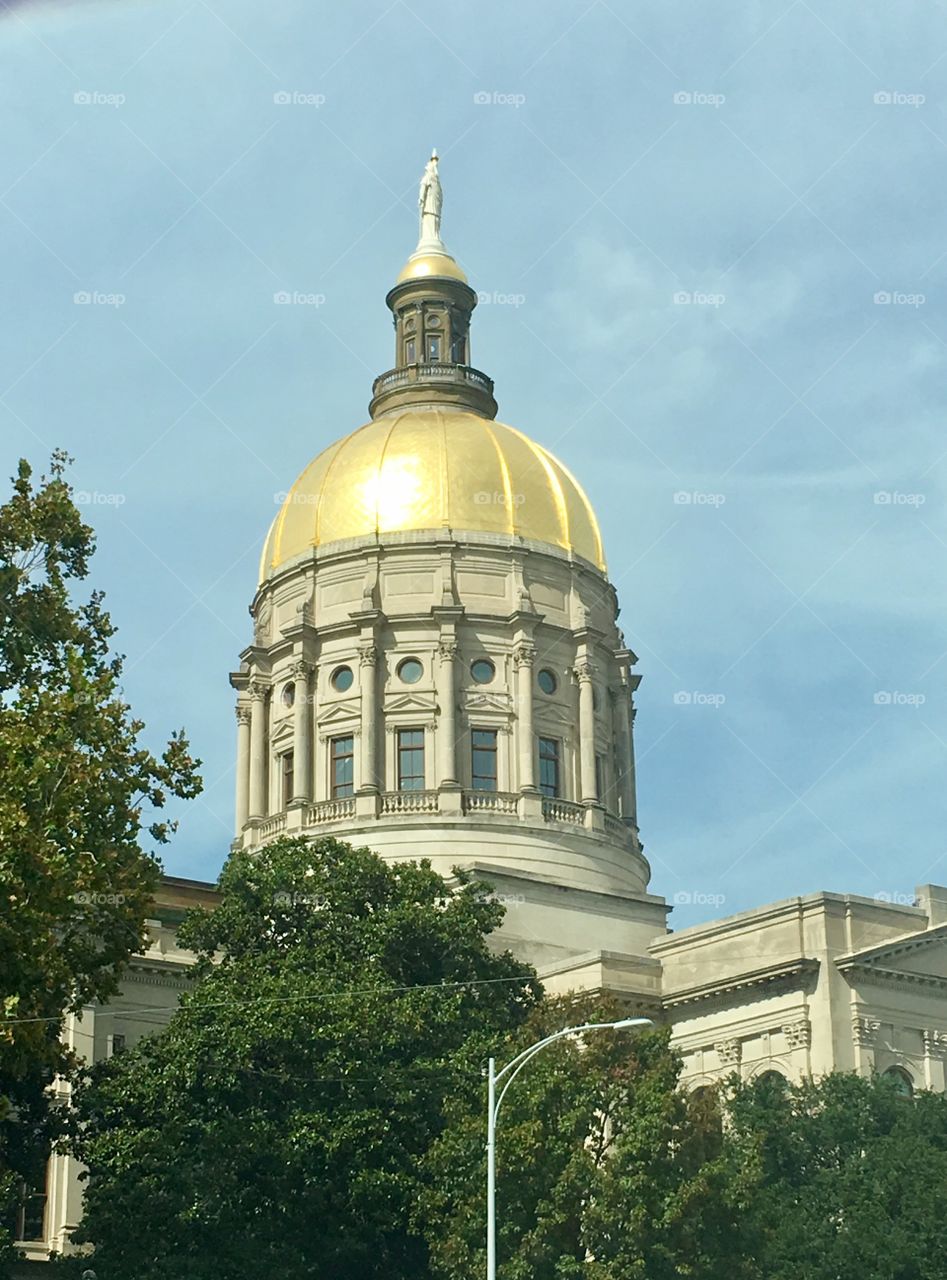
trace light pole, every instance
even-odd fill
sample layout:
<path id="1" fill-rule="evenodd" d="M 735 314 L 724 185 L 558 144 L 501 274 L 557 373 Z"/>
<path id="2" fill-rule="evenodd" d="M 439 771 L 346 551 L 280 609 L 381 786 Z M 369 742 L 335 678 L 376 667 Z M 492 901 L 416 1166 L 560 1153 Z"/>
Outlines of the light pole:
<path id="1" fill-rule="evenodd" d="M 487 1280 L 495 1280 L 496 1271 L 495 1228 L 495 1152 L 496 1124 L 501 1104 L 513 1080 L 528 1061 L 549 1044 L 565 1036 L 594 1030 L 620 1029 L 638 1026 L 654 1025 L 651 1018 L 629 1018 L 613 1022 L 595 1023 L 566 1028 L 548 1036 L 524 1050 L 498 1072 L 495 1066 L 495 1059 L 490 1057 L 488 1065 L 487 1181 Z M 497 1099 L 496 1093 L 497 1085 L 508 1076 Z"/>

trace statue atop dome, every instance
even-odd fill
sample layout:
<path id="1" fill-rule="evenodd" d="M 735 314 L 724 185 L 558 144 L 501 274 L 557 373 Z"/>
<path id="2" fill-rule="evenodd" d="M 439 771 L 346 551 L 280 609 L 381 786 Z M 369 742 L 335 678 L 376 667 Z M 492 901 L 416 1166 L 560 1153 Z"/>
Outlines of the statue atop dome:
<path id="1" fill-rule="evenodd" d="M 440 227 L 443 196 L 438 170 L 438 157 L 435 149 L 426 165 L 421 179 L 419 191 L 419 249 L 423 246 L 441 245 Z"/>

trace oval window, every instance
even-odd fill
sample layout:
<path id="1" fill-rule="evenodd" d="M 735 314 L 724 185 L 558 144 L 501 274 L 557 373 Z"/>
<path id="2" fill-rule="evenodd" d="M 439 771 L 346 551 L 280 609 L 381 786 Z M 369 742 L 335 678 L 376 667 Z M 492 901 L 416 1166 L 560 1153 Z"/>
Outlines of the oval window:
<path id="1" fill-rule="evenodd" d="M 489 684 L 494 678 L 496 671 L 494 663 L 487 659 L 479 659 L 472 662 L 470 670 L 474 681 L 480 684 Z"/>
<path id="2" fill-rule="evenodd" d="M 415 684 L 421 679 L 423 672 L 423 668 L 421 662 L 415 658 L 407 658 L 400 663 L 397 669 L 397 673 L 402 682 L 409 684 Z"/>
<path id="3" fill-rule="evenodd" d="M 549 669 L 541 669 L 538 674 L 538 683 L 541 690 L 548 695 L 555 694 L 558 684 L 555 674 Z"/>
<path id="4" fill-rule="evenodd" d="M 333 688 L 340 692 L 346 691 L 352 686 L 354 678 L 353 673 L 351 668 L 347 666 L 340 666 L 332 674 L 331 681 Z"/>

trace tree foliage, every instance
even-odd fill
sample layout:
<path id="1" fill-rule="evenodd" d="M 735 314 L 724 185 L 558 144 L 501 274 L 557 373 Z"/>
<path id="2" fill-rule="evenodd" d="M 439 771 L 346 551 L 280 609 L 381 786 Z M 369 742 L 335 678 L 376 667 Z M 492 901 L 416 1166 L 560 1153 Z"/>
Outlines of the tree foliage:
<path id="1" fill-rule="evenodd" d="M 441 1131 L 452 1095 L 479 1095 L 487 1046 L 519 1026 L 540 995 L 529 968 L 486 944 L 503 911 L 471 883 L 452 894 L 427 863 L 388 866 L 375 854 L 330 840 L 285 839 L 252 854 L 234 853 L 221 876 L 222 902 L 213 913 L 194 913 L 181 928 L 180 940 L 201 955 L 197 982 L 166 1030 L 93 1070 L 78 1095 L 73 1149 L 90 1168 L 81 1238 L 96 1244 L 92 1264 L 100 1280 L 168 1274 L 183 1280 L 236 1280 L 250 1274 L 311 1278 L 423 1276 L 427 1265 L 426 1241 L 411 1220 L 422 1185 L 422 1159 Z"/>
<path id="2" fill-rule="evenodd" d="M 42 1160 L 35 1139 L 44 1125 L 43 1093 L 55 1073 L 69 1068 L 60 1037 L 62 1014 L 115 993 L 123 965 L 143 944 L 144 918 L 160 872 L 156 853 L 141 848 L 144 835 L 158 846 L 168 838 L 173 825 L 155 821 L 144 831 L 144 807 L 160 810 L 169 794 L 190 799 L 200 791 L 200 781 L 183 734 L 174 735 L 159 760 L 141 745 L 142 722 L 134 718 L 121 693 L 122 658 L 110 650 L 114 630 L 98 591 L 77 602 L 72 592 L 88 575 L 95 537 L 76 507 L 65 473 L 69 458 L 55 452 L 48 475 L 35 484 L 29 464 L 21 460 L 10 498 L 0 509 L 0 982 L 0 1200 Z"/>

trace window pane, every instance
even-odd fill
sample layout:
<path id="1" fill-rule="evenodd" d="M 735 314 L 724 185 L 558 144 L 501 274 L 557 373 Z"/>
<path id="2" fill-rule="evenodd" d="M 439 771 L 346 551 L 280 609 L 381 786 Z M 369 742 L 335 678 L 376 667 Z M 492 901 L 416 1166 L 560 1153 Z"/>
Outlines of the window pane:
<path id="1" fill-rule="evenodd" d="M 282 778 L 281 784 L 282 800 L 282 808 L 287 808 L 293 795 L 294 761 L 293 752 L 286 752 L 281 756 Z"/>
<path id="2" fill-rule="evenodd" d="M 398 731 L 398 789 L 404 791 L 423 790 L 425 781 L 424 774 L 424 731 L 419 729 Z"/>
<path id="3" fill-rule="evenodd" d="M 560 744 L 558 740 L 546 738 L 539 738 L 539 784 L 541 793 L 548 798 L 558 798 L 560 794 Z"/>
<path id="4" fill-rule="evenodd" d="M 473 729 L 471 738 L 472 748 L 472 789 L 496 791 L 497 787 L 497 730 Z"/>
<path id="5" fill-rule="evenodd" d="M 331 768 L 330 777 L 332 798 L 339 798 L 354 795 L 354 775 L 353 738 L 349 736 L 331 740 Z"/>

